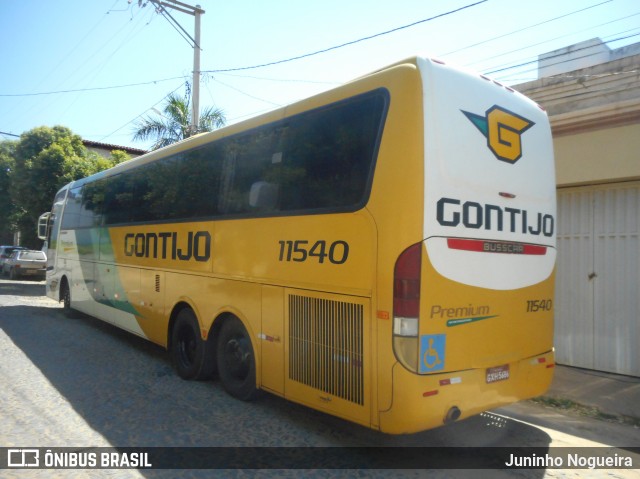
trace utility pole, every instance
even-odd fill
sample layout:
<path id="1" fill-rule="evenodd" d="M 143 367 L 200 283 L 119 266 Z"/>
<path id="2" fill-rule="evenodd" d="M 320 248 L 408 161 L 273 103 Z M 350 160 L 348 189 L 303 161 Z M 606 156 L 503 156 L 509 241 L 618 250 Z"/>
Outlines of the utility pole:
<path id="1" fill-rule="evenodd" d="M 200 61 L 201 15 L 205 13 L 200 5 L 192 6 L 176 0 L 149 0 L 152 4 L 156 6 L 157 11 L 164 16 L 171 23 L 182 31 L 182 34 L 190 39 L 194 49 L 192 99 L 192 113 L 191 126 L 192 134 L 197 133 L 199 125 L 199 105 L 200 83 Z M 191 37 L 184 29 L 169 13 L 166 8 L 176 10 L 194 16 L 195 20 L 194 34 L 195 38 Z M 140 5 L 144 0 L 139 0 Z"/>
<path id="2" fill-rule="evenodd" d="M 192 129 L 194 129 L 194 134 L 197 133 L 199 125 L 199 107 L 200 85 L 200 54 L 201 50 L 200 45 L 200 36 L 201 30 L 200 26 L 201 22 L 201 15 L 206 12 L 201 9 L 200 5 L 196 5 L 194 13 L 195 21 L 194 34 L 195 32 L 194 59 L 194 63 L 192 93 Z"/>

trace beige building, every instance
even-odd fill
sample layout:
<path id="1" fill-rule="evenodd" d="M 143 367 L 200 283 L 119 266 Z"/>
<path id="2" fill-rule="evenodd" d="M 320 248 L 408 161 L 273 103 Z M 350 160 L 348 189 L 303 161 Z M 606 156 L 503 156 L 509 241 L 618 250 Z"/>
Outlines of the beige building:
<path id="1" fill-rule="evenodd" d="M 640 43 L 612 51 L 597 38 L 539 56 L 540 79 L 513 87 L 541 104 L 549 114 L 554 140 L 558 193 L 558 251 L 556 301 L 556 351 L 558 363 L 579 367 L 636 376 L 640 375 Z"/>
<path id="2" fill-rule="evenodd" d="M 113 150 L 118 150 L 126 152 L 132 158 L 140 156 L 148 151 L 141 149 L 121 146 L 109 144 L 88 140 L 83 140 L 84 146 L 90 151 L 92 151 L 106 158 L 109 158 Z"/>

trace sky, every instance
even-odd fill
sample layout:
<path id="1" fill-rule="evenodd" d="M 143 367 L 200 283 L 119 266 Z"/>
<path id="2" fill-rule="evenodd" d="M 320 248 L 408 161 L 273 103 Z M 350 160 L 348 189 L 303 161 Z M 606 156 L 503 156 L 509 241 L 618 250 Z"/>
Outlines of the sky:
<path id="1" fill-rule="evenodd" d="M 537 79 L 537 57 L 541 54 L 599 36 L 612 49 L 640 42 L 640 3 L 636 0 L 437 0 L 232 0 L 196 0 L 205 12 L 201 17 L 201 59 L 200 106 L 222 109 L 229 125 L 313 95 L 413 55 L 438 58 L 450 63 L 475 70 L 511 86 Z M 184 97 L 187 83 L 192 81 L 193 47 L 182 32 L 145 0 L 141 6 L 138 0 L 0 0 L 0 139 L 10 139 L 35 127 L 64 125 L 86 140 L 138 148 L 148 148 L 152 142 L 133 142 L 135 123 L 144 117 L 160 115 L 167 95 L 174 91 Z M 169 14 L 189 35 L 194 36 L 194 16 L 168 9 Z M 192 6 L 195 0 L 180 0 Z"/>

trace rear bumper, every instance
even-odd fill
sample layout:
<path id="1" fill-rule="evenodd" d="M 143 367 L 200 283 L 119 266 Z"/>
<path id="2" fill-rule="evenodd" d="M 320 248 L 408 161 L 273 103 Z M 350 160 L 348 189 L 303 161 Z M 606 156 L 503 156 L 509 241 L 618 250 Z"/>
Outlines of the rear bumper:
<path id="1" fill-rule="evenodd" d="M 43 280 L 46 276 L 46 270 L 41 268 L 36 269 L 34 268 L 21 268 L 16 270 L 16 275 L 21 277 L 28 278 L 35 278 Z"/>
<path id="2" fill-rule="evenodd" d="M 476 369 L 450 373 L 423 375 L 412 374 L 399 364 L 394 365 L 393 378 L 394 389 L 392 405 L 389 410 L 380 412 L 379 417 L 380 431 L 393 434 L 413 433 L 441 426 L 446 423 L 452 411 L 459 410 L 459 419 L 463 419 L 480 413 L 484 411 L 543 394 L 550 386 L 555 364 L 554 351 L 549 352 L 509 364 L 509 379 L 486 383 L 487 369 Z"/>

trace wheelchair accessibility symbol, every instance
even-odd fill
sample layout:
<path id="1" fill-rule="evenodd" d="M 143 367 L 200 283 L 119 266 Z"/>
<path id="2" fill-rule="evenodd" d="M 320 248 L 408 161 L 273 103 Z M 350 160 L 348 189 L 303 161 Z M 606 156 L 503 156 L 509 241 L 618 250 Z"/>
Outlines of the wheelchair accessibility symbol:
<path id="1" fill-rule="evenodd" d="M 420 339 L 420 358 L 419 373 L 425 373 L 432 372 L 444 369 L 445 359 L 445 355 L 446 335 L 442 334 L 440 335 L 423 335 Z"/>

